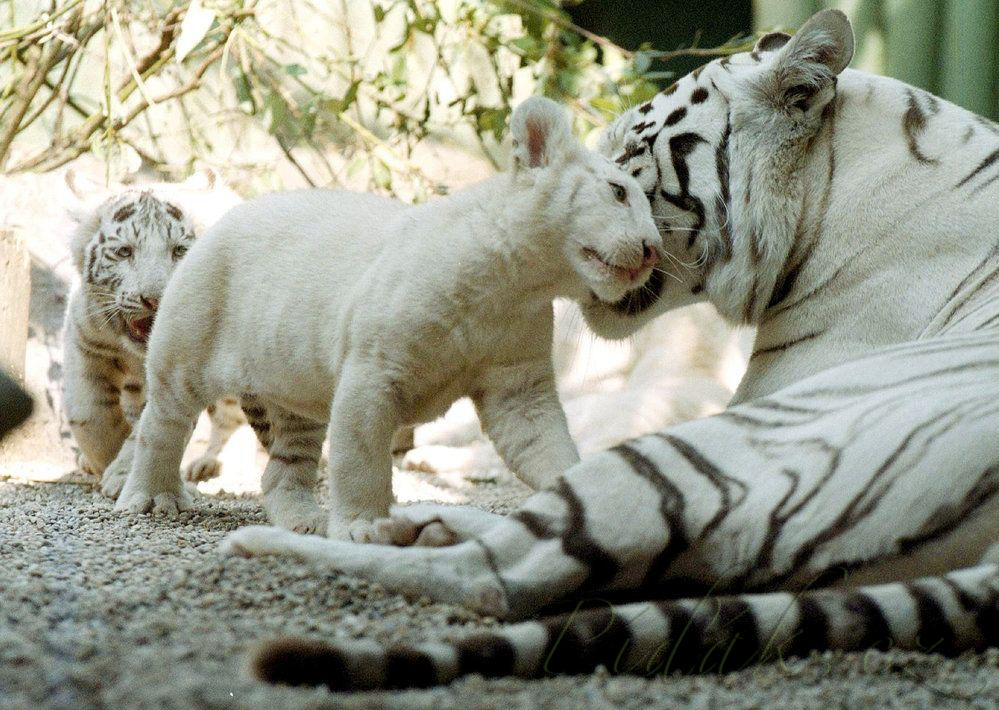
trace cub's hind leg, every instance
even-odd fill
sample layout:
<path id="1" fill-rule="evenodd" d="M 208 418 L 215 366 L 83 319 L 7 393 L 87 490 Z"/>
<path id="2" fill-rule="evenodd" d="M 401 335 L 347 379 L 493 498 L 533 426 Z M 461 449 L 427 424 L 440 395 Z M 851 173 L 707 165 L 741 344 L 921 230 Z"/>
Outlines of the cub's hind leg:
<path id="1" fill-rule="evenodd" d="M 242 413 L 238 399 L 233 397 L 223 397 L 207 407 L 211 425 L 207 448 L 202 455 L 188 464 L 184 471 L 184 479 L 193 482 L 207 481 L 219 475 L 221 464 L 218 457 L 232 435 L 246 420 Z"/>
<path id="2" fill-rule="evenodd" d="M 319 505 L 316 498 L 317 469 L 326 428 L 326 422 L 318 422 L 298 416 L 281 407 L 253 395 L 246 394 L 241 397 L 241 406 L 258 439 L 268 452 L 269 459 L 262 478 L 263 504 L 269 519 L 274 525 L 305 534 L 324 533 L 328 516 Z"/>
<path id="3" fill-rule="evenodd" d="M 125 447 L 118 458 L 127 453 L 132 453 L 129 473 L 115 506 L 116 511 L 136 513 L 155 512 L 175 514 L 191 507 L 192 501 L 180 476 L 179 470 L 182 456 L 198 414 L 213 397 L 189 368 L 172 367 L 168 375 L 163 368 L 150 363 L 148 376 L 155 385 L 149 388 L 148 397 L 134 437 L 134 451 L 128 452 Z"/>

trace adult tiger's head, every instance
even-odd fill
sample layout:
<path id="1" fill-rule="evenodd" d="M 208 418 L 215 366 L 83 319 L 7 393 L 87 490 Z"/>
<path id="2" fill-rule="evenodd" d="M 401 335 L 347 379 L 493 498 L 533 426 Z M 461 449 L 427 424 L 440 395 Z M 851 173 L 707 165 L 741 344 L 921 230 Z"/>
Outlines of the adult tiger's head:
<path id="1" fill-rule="evenodd" d="M 603 134 L 599 148 L 639 181 L 650 202 L 667 251 L 651 282 L 610 307 L 595 300 L 582 307 L 589 326 L 605 337 L 622 337 L 664 311 L 696 301 L 711 299 L 723 316 L 735 322 L 754 323 L 766 307 L 792 245 L 796 216 L 805 186 L 797 173 L 803 158 L 835 104 L 836 78 L 849 62 L 855 49 L 851 27 L 844 13 L 830 9 L 814 15 L 793 37 L 775 32 L 761 38 L 752 51 L 720 58 L 690 73 L 648 102 L 625 111 Z"/>
<path id="2" fill-rule="evenodd" d="M 71 212 L 78 224 L 70 245 L 75 265 L 80 274 L 87 316 L 97 327 L 114 331 L 124 345 L 140 356 L 144 353 L 160 299 L 173 271 L 189 249 L 202 226 L 181 204 L 186 204 L 187 195 L 214 189 L 214 174 L 202 173 L 179 185 L 159 184 L 121 190 Z M 76 195 L 86 200 L 97 188 L 84 185 L 82 180 L 68 172 L 67 181 Z M 223 188 L 222 196 L 233 194 Z"/>

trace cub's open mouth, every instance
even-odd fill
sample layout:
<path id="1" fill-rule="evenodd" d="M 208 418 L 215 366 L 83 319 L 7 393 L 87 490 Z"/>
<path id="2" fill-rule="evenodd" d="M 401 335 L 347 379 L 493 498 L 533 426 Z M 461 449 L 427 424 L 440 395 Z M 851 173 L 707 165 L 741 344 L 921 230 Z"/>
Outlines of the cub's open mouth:
<path id="1" fill-rule="evenodd" d="M 130 319 L 125 319 L 126 328 L 129 338 L 138 343 L 145 344 L 152 328 L 155 316 L 150 315 L 142 318 Z"/>
<path id="2" fill-rule="evenodd" d="M 634 284 L 640 281 L 644 282 L 651 272 L 652 267 L 658 260 L 658 252 L 652 247 L 646 246 L 641 262 L 627 265 L 623 265 L 611 262 L 602 257 L 596 250 L 587 247 L 582 249 L 582 254 L 584 258 L 599 265 L 605 272 L 624 282 Z"/>

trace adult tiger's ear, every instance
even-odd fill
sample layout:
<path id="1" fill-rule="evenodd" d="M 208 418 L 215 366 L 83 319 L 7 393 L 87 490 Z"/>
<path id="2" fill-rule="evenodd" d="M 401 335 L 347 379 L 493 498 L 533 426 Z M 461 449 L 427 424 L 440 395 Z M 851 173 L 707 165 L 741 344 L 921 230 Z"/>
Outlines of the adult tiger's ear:
<path id="1" fill-rule="evenodd" d="M 514 112 L 511 120 L 512 148 L 514 169 L 545 167 L 561 160 L 579 148 L 573 136 L 567 112 L 562 106 L 547 98 L 534 96 L 521 103 Z"/>
<path id="2" fill-rule="evenodd" d="M 834 78 L 847 67 L 854 54 L 854 40 L 852 28 L 845 14 L 839 10 L 829 9 L 813 15 L 779 50 L 762 87 L 777 110 L 813 114 L 825 106 L 834 94 Z M 767 41 L 772 46 L 777 40 L 761 38 L 759 45 Z"/>
<path id="3" fill-rule="evenodd" d="M 773 31 L 762 36 L 757 42 L 753 50 L 758 53 L 774 51 L 784 46 L 791 39 L 791 35 L 781 31 Z"/>

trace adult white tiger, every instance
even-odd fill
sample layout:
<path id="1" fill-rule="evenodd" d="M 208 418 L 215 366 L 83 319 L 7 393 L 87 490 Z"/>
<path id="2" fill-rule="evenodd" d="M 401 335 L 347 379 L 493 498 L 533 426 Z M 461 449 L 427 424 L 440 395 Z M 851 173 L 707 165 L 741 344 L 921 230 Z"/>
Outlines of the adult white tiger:
<path id="1" fill-rule="evenodd" d="M 132 446 L 130 434 L 144 403 L 143 367 L 146 343 L 163 289 L 177 265 L 204 226 L 240 200 L 234 193 L 216 182 L 214 173 L 199 172 L 182 184 L 156 183 L 107 193 L 67 172 L 67 184 L 84 202 L 72 213 L 78 224 L 70 242 L 71 255 L 82 279 L 71 291 L 65 317 L 63 392 L 67 420 L 79 449 L 78 466 L 82 471 L 103 476 L 102 487 L 107 495 L 117 495 L 128 471 L 116 472 L 107 468 L 122 446 Z M 209 407 L 212 426 L 208 450 L 185 469 L 188 480 L 203 480 L 214 476 L 220 467 L 216 457 L 229 436 L 243 420 L 236 400 L 227 397 Z"/>
<path id="2" fill-rule="evenodd" d="M 375 580 L 390 589 L 456 602 L 507 618 L 524 617 L 554 602 L 626 591 L 660 601 L 591 609 L 443 642 L 386 648 L 373 644 L 286 640 L 268 644 L 255 656 L 255 672 L 267 680 L 358 688 L 442 683 L 462 673 L 536 675 L 590 670 L 599 664 L 632 672 L 731 670 L 744 663 L 821 648 L 859 649 L 884 644 L 949 653 L 999 644 L 999 566 L 993 558 L 999 536 L 999 311 L 999 130 L 993 124 L 899 82 L 846 69 L 854 45 L 845 15 L 827 10 L 813 17 L 795 36 L 765 35 L 753 51 L 713 62 L 617 120 L 603 144 L 645 187 L 676 263 L 689 264 L 610 308 L 591 303 L 586 317 L 599 333 L 624 335 L 657 313 L 707 297 L 729 318 L 758 324 L 757 346 L 735 406 L 719 415 L 673 427 L 584 460 L 508 517 L 433 505 L 397 514 L 389 524 L 402 544 L 427 525 L 447 528 L 459 544 L 440 548 L 357 546 L 265 528 L 239 529 L 224 544 L 231 553 L 296 555 Z M 847 587 L 794 593 L 803 588 L 845 580 Z M 713 593 L 755 593 L 716 598 Z"/>

